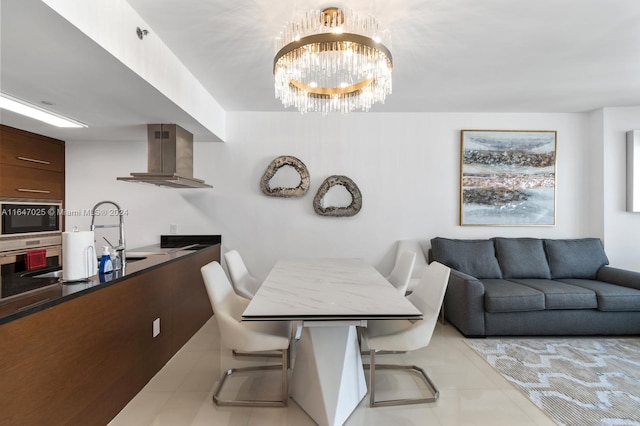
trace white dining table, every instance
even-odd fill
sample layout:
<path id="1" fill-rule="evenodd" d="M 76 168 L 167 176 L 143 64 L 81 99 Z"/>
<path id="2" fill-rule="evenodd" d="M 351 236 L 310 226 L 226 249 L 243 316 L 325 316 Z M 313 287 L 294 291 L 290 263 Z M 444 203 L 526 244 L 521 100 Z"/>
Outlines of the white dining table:
<path id="1" fill-rule="evenodd" d="M 342 425 L 356 408 L 367 392 L 365 377 L 357 337 L 356 326 L 366 327 L 368 319 L 422 319 L 422 313 L 402 295 L 372 266 L 361 259 L 329 258 L 300 258 L 279 260 L 266 278 L 242 315 L 244 321 L 268 321 L 281 320 L 302 322 L 303 328 L 296 350 L 295 360 L 289 388 L 291 397 L 318 425 Z"/>

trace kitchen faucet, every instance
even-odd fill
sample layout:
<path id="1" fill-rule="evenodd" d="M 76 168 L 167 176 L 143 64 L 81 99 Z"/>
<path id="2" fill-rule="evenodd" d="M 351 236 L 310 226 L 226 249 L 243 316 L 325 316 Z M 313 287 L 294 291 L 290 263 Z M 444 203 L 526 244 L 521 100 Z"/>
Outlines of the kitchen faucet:
<path id="1" fill-rule="evenodd" d="M 123 271 L 126 263 L 126 250 L 124 229 L 123 212 L 119 205 L 113 201 L 109 201 L 105 200 L 97 203 L 93 208 L 91 212 L 92 217 L 90 230 L 93 231 L 98 228 L 112 228 L 119 227 L 119 241 L 118 246 L 114 247 L 109 241 L 105 239 L 109 244 L 115 251 L 120 253 L 120 258 Z M 94 225 L 96 214 L 95 215 L 97 208 L 104 204 L 110 204 L 115 206 L 117 212 L 119 217 L 119 224 L 115 225 Z"/>

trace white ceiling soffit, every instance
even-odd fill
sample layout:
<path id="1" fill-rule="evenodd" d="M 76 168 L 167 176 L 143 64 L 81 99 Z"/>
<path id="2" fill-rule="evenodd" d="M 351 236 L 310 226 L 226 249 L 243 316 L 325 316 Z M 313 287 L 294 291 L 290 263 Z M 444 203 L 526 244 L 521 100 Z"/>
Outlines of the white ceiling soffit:
<path id="1" fill-rule="evenodd" d="M 222 125 L 204 125 L 169 98 L 40 0 L 2 0 L 0 12 L 1 25 L 0 90 L 13 96 L 87 124 L 89 128 L 79 129 L 57 128 L 4 110 L 0 112 L 0 123 L 67 141 L 103 140 L 112 141 L 146 140 L 147 124 L 155 122 L 176 123 L 192 132 L 196 141 L 218 141 L 224 138 L 224 116 L 219 120 Z M 109 34 L 121 42 L 136 46 L 147 41 L 137 39 L 134 26 L 126 34 L 119 28 Z M 210 127 L 218 126 L 215 133 Z"/>

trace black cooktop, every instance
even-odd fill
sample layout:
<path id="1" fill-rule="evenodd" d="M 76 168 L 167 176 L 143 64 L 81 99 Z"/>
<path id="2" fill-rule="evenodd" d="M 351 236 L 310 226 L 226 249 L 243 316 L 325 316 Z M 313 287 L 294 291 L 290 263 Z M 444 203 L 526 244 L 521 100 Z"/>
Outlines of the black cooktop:
<path id="1" fill-rule="evenodd" d="M 221 243 L 221 235 L 161 235 L 160 248 L 176 248 L 194 245 L 200 245 L 189 248 L 196 250 L 204 247 Z"/>

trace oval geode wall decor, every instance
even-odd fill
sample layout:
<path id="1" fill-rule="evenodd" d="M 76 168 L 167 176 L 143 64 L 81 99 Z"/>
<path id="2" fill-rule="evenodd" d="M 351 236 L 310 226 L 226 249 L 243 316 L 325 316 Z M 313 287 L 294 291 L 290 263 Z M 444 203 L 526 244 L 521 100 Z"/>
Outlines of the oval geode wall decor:
<path id="1" fill-rule="evenodd" d="M 313 202 L 313 206 L 316 213 L 323 216 L 344 217 L 348 217 L 356 215 L 362 209 L 362 196 L 360 190 L 353 180 L 346 176 L 334 175 L 325 179 L 315 196 Z M 337 185 L 341 185 L 348 191 L 351 196 L 352 200 L 350 205 L 346 207 L 328 206 L 330 207 L 321 207 L 321 201 L 330 189 Z"/>
<path id="2" fill-rule="evenodd" d="M 294 197 L 301 197 L 308 191 L 310 178 L 306 165 L 300 160 L 293 156 L 279 156 L 272 161 L 266 170 L 260 182 L 260 186 L 263 193 L 268 196 L 289 198 Z M 285 166 L 290 166 L 294 168 L 300 177 L 300 182 L 297 187 L 288 188 L 280 187 L 271 188 L 269 184 L 270 180 L 274 177 L 278 170 Z"/>

